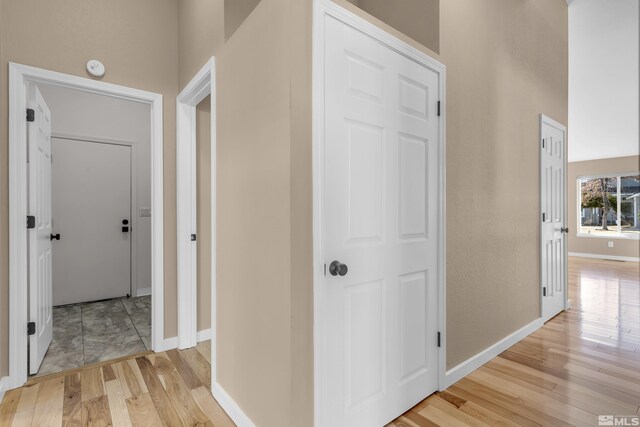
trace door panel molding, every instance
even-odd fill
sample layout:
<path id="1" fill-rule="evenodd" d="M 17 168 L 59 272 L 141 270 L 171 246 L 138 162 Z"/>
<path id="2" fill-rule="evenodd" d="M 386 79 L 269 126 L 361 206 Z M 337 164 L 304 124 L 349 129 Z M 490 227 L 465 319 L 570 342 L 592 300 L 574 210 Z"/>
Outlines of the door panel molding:
<path id="1" fill-rule="evenodd" d="M 9 63 L 9 242 L 10 246 L 9 273 L 9 388 L 21 387 L 27 381 L 27 337 L 26 333 L 27 313 L 27 237 L 25 222 L 27 211 L 27 166 L 25 113 L 27 104 L 27 84 L 51 84 L 77 90 L 124 99 L 149 105 L 152 114 L 149 124 L 151 130 L 152 232 L 152 350 L 162 351 L 164 344 L 164 276 L 163 259 L 164 255 L 163 184 L 163 98 L 160 94 L 14 63 Z"/>
<path id="2" fill-rule="evenodd" d="M 325 98 L 325 24 L 328 19 L 335 19 L 369 36 L 385 47 L 436 73 L 438 78 L 438 91 L 437 96 L 441 103 L 441 114 L 438 118 L 438 134 L 437 141 L 430 141 L 438 146 L 438 166 L 437 187 L 438 191 L 437 222 L 437 250 L 438 254 L 436 283 L 438 312 L 437 323 L 441 336 L 441 346 L 438 350 L 438 384 L 440 391 L 446 387 L 446 325 L 445 262 L 446 246 L 445 239 L 446 187 L 445 118 L 446 106 L 445 89 L 446 85 L 445 66 L 441 64 L 421 51 L 404 42 L 329 0 L 314 0 L 313 35 L 313 141 L 312 145 L 313 165 L 313 235 L 314 309 L 314 426 L 319 427 L 327 425 L 322 399 L 324 374 L 321 340 L 324 334 L 323 321 L 326 311 L 326 303 L 323 299 L 325 282 L 324 266 L 326 259 L 322 242 L 324 215 L 323 210 L 324 190 L 324 180 Z M 359 86 L 346 88 L 371 102 L 382 101 L 383 94 L 376 90 L 376 68 L 366 63 L 370 78 L 365 82 L 357 82 Z M 415 95 L 420 87 L 405 85 L 413 103 L 404 104 L 406 116 L 417 123 L 424 119 L 425 107 Z M 411 224 L 404 238 L 419 239 L 424 234 L 416 221 L 406 223 Z M 358 56 L 357 66 L 364 67 L 362 60 Z M 408 221 L 415 218 L 404 218 Z"/>

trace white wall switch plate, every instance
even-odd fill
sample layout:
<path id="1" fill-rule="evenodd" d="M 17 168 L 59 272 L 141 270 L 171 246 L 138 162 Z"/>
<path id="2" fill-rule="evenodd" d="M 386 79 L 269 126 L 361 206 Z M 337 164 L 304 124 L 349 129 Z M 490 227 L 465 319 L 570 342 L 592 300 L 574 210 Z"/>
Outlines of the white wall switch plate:
<path id="1" fill-rule="evenodd" d="M 613 241 L 609 241 L 608 243 L 608 247 L 611 248 L 615 247 L 614 246 L 614 242 Z"/>

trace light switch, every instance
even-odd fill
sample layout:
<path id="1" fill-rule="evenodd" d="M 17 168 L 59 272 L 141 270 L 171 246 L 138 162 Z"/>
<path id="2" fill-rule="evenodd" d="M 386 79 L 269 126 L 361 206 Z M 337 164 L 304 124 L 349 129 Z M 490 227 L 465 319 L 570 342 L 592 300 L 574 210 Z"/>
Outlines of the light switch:
<path id="1" fill-rule="evenodd" d="M 151 208 L 140 208 L 139 212 L 139 216 L 142 217 L 151 217 Z"/>
<path id="2" fill-rule="evenodd" d="M 611 248 L 615 247 L 614 246 L 614 242 L 613 241 L 609 241 L 608 243 L 608 247 Z"/>

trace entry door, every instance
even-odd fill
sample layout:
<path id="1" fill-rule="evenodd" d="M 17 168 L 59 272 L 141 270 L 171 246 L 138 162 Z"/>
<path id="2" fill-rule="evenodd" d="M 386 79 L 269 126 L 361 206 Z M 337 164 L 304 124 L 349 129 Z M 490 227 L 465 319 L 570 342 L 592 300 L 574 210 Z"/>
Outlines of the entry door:
<path id="1" fill-rule="evenodd" d="M 438 75 L 347 25 L 327 16 L 325 44 L 324 190 L 322 240 L 326 269 L 321 298 L 324 309 L 321 318 L 323 334 L 321 345 L 323 426 L 383 426 L 437 389 L 437 238 L 438 120 L 437 113 Z"/>
<path id="2" fill-rule="evenodd" d="M 36 374 L 52 340 L 53 327 L 52 310 L 52 242 L 51 237 L 52 223 L 51 170 L 51 115 L 49 109 L 36 86 L 32 84 L 29 88 L 29 108 L 33 114 L 33 121 L 27 121 L 28 144 L 28 209 L 33 227 L 29 229 L 28 241 L 29 285 L 29 321 L 35 325 L 35 331 L 29 338 L 29 374 Z"/>
<path id="3" fill-rule="evenodd" d="M 53 138 L 53 219 L 54 233 L 60 233 L 60 241 L 56 242 L 53 264 L 53 305 L 58 305 L 121 297 L 130 294 L 131 284 L 131 147 L 127 146 L 67 139 Z"/>
<path id="4" fill-rule="evenodd" d="M 564 310 L 567 297 L 566 234 L 568 230 L 566 226 L 566 183 L 565 176 L 566 154 L 566 128 L 545 116 L 541 116 L 541 263 L 542 299 L 542 317 L 545 322 Z"/>

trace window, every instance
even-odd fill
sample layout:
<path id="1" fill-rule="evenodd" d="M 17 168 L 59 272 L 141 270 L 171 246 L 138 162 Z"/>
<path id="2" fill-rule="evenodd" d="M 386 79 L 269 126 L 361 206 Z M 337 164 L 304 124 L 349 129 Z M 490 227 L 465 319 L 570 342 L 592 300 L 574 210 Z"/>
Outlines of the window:
<path id="1" fill-rule="evenodd" d="M 580 225 L 578 235 L 589 237 L 605 237 L 640 238 L 640 173 L 634 174 L 608 175 L 578 178 L 578 221 Z"/>

